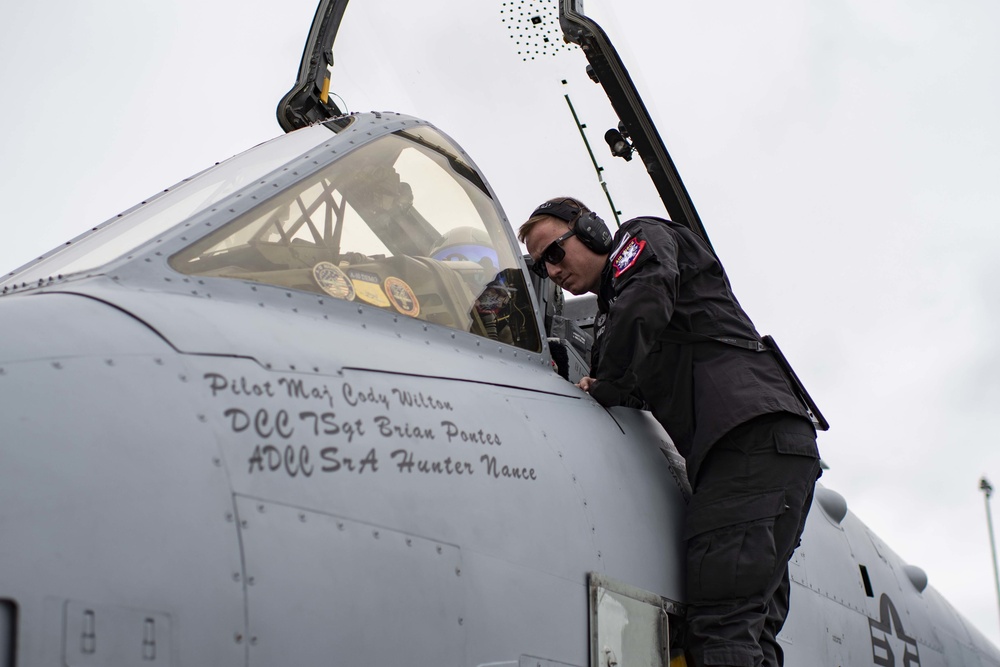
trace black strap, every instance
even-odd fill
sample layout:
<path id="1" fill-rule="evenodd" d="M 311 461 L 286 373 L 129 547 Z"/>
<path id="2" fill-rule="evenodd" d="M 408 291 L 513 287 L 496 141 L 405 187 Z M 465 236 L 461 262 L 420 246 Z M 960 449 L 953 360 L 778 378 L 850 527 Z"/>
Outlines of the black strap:
<path id="1" fill-rule="evenodd" d="M 755 352 L 765 352 L 768 348 L 759 340 L 753 340 L 730 337 L 716 337 L 690 332 L 680 332 L 670 331 L 661 336 L 662 341 L 670 343 L 684 344 L 716 342 L 725 344 Z"/>
<path id="2" fill-rule="evenodd" d="M 829 429 L 829 424 L 779 348 L 771 336 L 764 336 L 763 341 L 743 339 L 731 337 L 716 337 L 690 332 L 678 332 L 670 331 L 661 336 L 661 340 L 668 343 L 685 344 L 715 342 L 725 344 L 755 352 L 772 352 L 780 368 L 790 382 L 798 397 L 802 402 L 810 418 L 818 430 L 825 431 Z"/>

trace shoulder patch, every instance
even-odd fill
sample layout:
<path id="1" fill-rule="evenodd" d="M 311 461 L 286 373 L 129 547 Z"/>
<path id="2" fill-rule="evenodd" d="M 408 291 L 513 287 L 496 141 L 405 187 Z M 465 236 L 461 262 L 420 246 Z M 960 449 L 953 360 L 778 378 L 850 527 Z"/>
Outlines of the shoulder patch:
<path id="1" fill-rule="evenodd" d="M 617 278 L 634 267 L 641 256 L 646 246 L 646 242 L 644 239 L 633 237 L 626 242 L 616 251 L 611 260 L 611 263 L 614 269 L 614 277 Z"/>
<path id="2" fill-rule="evenodd" d="M 622 236 L 615 246 L 611 254 L 612 256 L 618 253 L 622 248 L 632 237 L 630 233 L 626 231 Z"/>

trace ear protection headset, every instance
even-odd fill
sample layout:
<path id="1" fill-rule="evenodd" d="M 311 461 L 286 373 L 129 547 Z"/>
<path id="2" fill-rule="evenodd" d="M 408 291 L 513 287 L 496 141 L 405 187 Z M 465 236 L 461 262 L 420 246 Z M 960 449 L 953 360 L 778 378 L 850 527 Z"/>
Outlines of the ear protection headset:
<path id="1" fill-rule="evenodd" d="M 602 219 L 595 213 L 591 211 L 586 212 L 568 200 L 564 200 L 557 202 L 545 202 L 535 209 L 529 218 L 539 215 L 546 215 L 558 218 L 570 224 L 575 235 L 586 247 L 597 254 L 607 254 L 611 251 L 613 242 L 611 233 Z"/>

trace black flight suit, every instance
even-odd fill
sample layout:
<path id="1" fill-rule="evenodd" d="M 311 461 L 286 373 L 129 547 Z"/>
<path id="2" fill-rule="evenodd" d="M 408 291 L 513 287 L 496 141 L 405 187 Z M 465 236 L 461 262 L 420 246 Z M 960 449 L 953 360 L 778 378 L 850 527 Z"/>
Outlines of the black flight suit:
<path id="1" fill-rule="evenodd" d="M 789 588 L 787 563 L 799 540 L 820 469 L 814 429 L 807 413 L 772 354 L 712 340 L 719 337 L 758 342 L 760 336 L 734 296 L 723 268 L 703 240 L 683 225 L 655 218 L 636 218 L 625 223 L 615 236 L 614 247 L 602 274 L 591 373 L 596 380 L 589 393 L 604 406 L 628 404 L 634 395 L 644 400 L 686 460 L 693 494 L 686 513 L 687 567 L 686 578 L 688 653 L 696 665 L 781 666 L 782 654 L 775 639 L 787 613 Z"/>

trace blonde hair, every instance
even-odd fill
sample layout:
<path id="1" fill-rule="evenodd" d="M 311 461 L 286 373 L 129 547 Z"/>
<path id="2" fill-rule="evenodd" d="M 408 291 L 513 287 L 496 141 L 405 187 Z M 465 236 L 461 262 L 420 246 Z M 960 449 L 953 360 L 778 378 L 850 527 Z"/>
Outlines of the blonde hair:
<path id="1" fill-rule="evenodd" d="M 539 213 L 532 216 L 519 227 L 517 234 L 519 241 L 524 243 L 533 228 L 540 222 L 548 218 L 554 218 L 569 225 L 573 224 L 546 213 Z M 582 215 L 590 212 L 590 209 L 577 199 L 570 197 L 556 197 L 548 200 L 534 210 L 536 210 L 547 204 L 568 204 L 579 209 Z"/>

